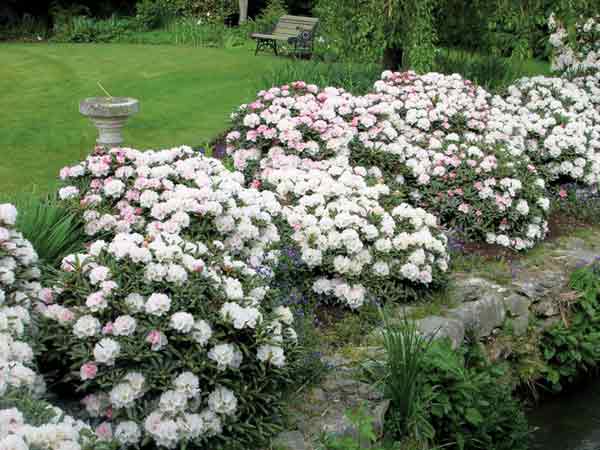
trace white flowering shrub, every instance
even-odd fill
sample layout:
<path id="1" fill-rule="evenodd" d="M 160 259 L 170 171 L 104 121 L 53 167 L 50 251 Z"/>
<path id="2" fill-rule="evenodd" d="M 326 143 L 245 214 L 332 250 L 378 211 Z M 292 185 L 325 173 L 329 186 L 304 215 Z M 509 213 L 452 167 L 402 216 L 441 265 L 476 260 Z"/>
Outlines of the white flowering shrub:
<path id="1" fill-rule="evenodd" d="M 546 197 L 545 182 L 526 155 L 514 158 L 499 141 L 500 132 L 492 138 L 477 128 L 490 126 L 491 108 L 482 106 L 488 96 L 457 77 L 450 77 L 449 85 L 457 88 L 441 90 L 447 94 L 447 103 L 456 105 L 455 112 L 433 113 L 439 105 L 427 100 L 433 95 L 417 89 L 412 97 L 406 81 L 415 77 L 409 73 L 405 77 L 400 74 L 384 74 L 384 80 L 399 79 L 403 90 L 409 91 L 399 100 L 390 101 L 387 95 L 398 94 L 396 86 L 379 82 L 380 90 L 388 90 L 387 94 L 370 94 L 356 101 L 353 121 L 358 123 L 358 138 L 352 144 L 352 160 L 354 164 L 378 167 L 383 173 L 386 183 L 395 190 L 396 195 L 408 195 L 412 203 L 436 214 L 447 228 L 457 231 L 467 239 L 483 241 L 519 250 L 529 248 L 545 236 L 547 229 L 546 221 L 550 202 Z M 426 113 L 427 131 L 406 121 L 407 111 L 418 117 L 422 108 Z M 398 105 L 402 104 L 419 105 L 409 110 Z M 428 86 L 417 78 L 419 87 Z"/>
<path id="2" fill-rule="evenodd" d="M 545 195 L 545 183 L 525 150 L 505 144 L 514 134 L 514 125 L 508 122 L 508 109 L 504 103 L 497 105 L 489 93 L 457 75 L 401 73 L 384 72 L 381 80 L 375 83 L 374 92 L 363 96 L 354 96 L 329 88 L 322 91 L 301 82 L 259 93 L 259 99 L 250 106 L 246 105 L 235 115 L 234 128 L 228 135 L 228 149 L 240 169 L 246 169 L 248 161 L 254 161 L 248 179 L 257 188 L 276 161 L 289 156 L 303 168 L 313 168 L 320 161 L 328 161 L 332 167 L 348 156 L 352 165 L 367 168 L 382 176 L 382 181 L 390 189 L 389 196 L 409 202 L 438 216 L 445 228 L 460 232 L 465 238 L 493 243 L 519 250 L 529 248 L 546 235 L 549 202 Z M 294 129 L 295 143 L 316 142 L 313 152 L 300 151 L 283 137 L 256 138 L 265 125 L 257 120 L 252 122 L 252 131 L 244 124 L 248 115 L 275 120 L 272 116 L 275 111 L 297 124 Z M 321 133 L 317 139 L 314 129 L 304 125 L 318 123 L 313 120 L 316 114 L 326 114 L 330 125 L 323 121 L 318 127 Z M 336 128 L 344 131 L 344 139 L 329 141 L 329 132 Z M 251 135 L 252 143 L 243 137 Z M 250 146 L 258 151 L 247 152 Z"/>
<path id="3" fill-rule="evenodd" d="M 590 185 L 597 184 L 600 180 L 600 111 L 597 92 L 591 87 L 589 95 L 586 86 L 594 78 L 583 79 L 573 82 L 563 78 L 538 77 L 520 79 L 508 88 L 508 95 L 503 99 L 495 99 L 500 111 L 497 115 L 493 126 L 513 129 L 513 134 L 506 142 L 512 155 L 516 157 L 525 154 L 531 159 L 532 163 L 542 171 L 545 178 L 550 182 L 563 178 Z"/>
<path id="4" fill-rule="evenodd" d="M 342 158 L 308 163 L 304 159 L 287 154 L 276 147 L 269 152 L 269 156 L 261 161 L 261 180 L 264 188 L 276 192 L 283 205 L 283 216 L 292 230 L 290 238 L 313 277 L 312 290 L 316 293 L 335 300 L 354 309 L 373 299 L 379 302 L 401 300 L 414 297 L 417 292 L 440 285 L 448 266 L 448 258 L 445 235 L 441 234 L 435 217 L 422 209 L 398 202 L 395 206 L 383 207 L 391 191 L 381 180 L 381 172 L 375 168 L 369 171 L 362 167 L 352 167 Z"/>
<path id="5" fill-rule="evenodd" d="M 65 414 L 59 408 L 52 406 L 43 400 L 33 399 L 26 394 L 17 396 L 0 399 L 0 449 L 5 450 L 99 450 L 103 447 L 96 445 L 96 439 L 90 427 L 83 422 Z M 8 403 L 12 407 L 5 407 Z"/>
<path id="6" fill-rule="evenodd" d="M 17 215 L 17 209 L 11 204 L 0 204 L 0 450 L 80 450 L 84 448 L 93 448 L 93 440 L 90 428 L 83 423 L 63 414 L 58 408 L 52 407 L 39 398 L 46 391 L 43 379 L 36 371 L 33 350 L 31 344 L 32 318 L 30 313 L 33 304 L 43 296 L 44 292 L 39 282 L 40 272 L 36 265 L 38 258 L 32 246 L 14 227 Z"/>
<path id="7" fill-rule="evenodd" d="M 31 318 L 30 313 L 32 301 L 38 298 L 41 288 L 39 281 L 40 272 L 36 265 L 38 257 L 32 246 L 14 227 L 16 221 L 17 211 L 13 205 L 3 203 L 0 207 L 0 396 L 5 395 L 8 390 L 15 389 L 24 390 L 33 394 L 43 392 L 44 386 L 34 369 L 34 354 L 29 342 L 30 338 Z"/>
<path id="8" fill-rule="evenodd" d="M 98 150 L 80 164 L 63 169 L 61 175 L 69 185 L 60 191 L 72 209 L 80 209 L 86 223 L 86 232 L 95 239 L 85 253 L 67 256 L 52 281 L 48 305 L 40 307 L 41 327 L 48 350 L 45 354 L 45 367 L 67 367 L 64 379 L 82 393 L 84 406 L 96 424 L 96 433 L 101 440 L 115 440 L 124 447 L 152 441 L 160 447 L 175 448 L 184 445 L 210 449 L 225 440 L 242 445 L 262 438 L 271 430 L 267 423 L 287 381 L 296 338 L 290 309 L 274 305 L 269 287 L 278 253 L 279 233 L 272 220 L 282 209 L 272 193 L 242 187 L 243 174 L 228 171 L 219 161 L 196 154 L 188 146 L 169 150 L 142 152 L 130 149 Z"/>
<path id="9" fill-rule="evenodd" d="M 552 33 L 549 39 L 549 43 L 553 47 L 554 53 L 552 63 L 552 69 L 557 72 L 596 72 L 600 71 L 600 17 L 594 17 L 583 20 L 575 24 L 574 36 L 570 36 L 564 24 L 553 15 L 551 15 L 548 22 L 549 28 Z"/>

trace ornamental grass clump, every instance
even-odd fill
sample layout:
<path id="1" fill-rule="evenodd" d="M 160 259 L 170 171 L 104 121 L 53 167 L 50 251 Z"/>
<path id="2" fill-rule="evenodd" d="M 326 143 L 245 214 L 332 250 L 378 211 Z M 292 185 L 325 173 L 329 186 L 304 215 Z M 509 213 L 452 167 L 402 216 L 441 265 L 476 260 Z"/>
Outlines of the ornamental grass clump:
<path id="1" fill-rule="evenodd" d="M 225 440 L 242 446 L 272 433 L 272 415 L 290 375 L 296 340 L 291 310 L 276 305 L 269 288 L 278 254 L 279 233 L 272 220 L 282 209 L 272 193 L 242 187 L 243 174 L 229 171 L 216 159 L 202 157 L 187 146 L 168 150 L 142 152 L 130 149 L 97 150 L 82 163 L 63 169 L 61 176 L 69 184 L 60 191 L 66 205 L 84 216 L 86 232 L 94 239 L 87 251 L 67 256 L 52 277 L 46 306 L 40 306 L 40 330 L 46 350 L 43 359 L 45 369 L 63 370 L 61 380 L 78 391 L 101 440 L 115 440 L 124 447 L 153 442 L 160 447 L 209 448 Z"/>
<path id="2" fill-rule="evenodd" d="M 12 204 L 1 204 L 0 209 L 0 449 L 30 450 L 44 449 L 57 450 L 90 450 L 94 448 L 94 441 L 90 428 L 82 422 L 65 415 L 61 410 L 46 403 L 40 397 L 46 391 L 43 379 L 36 371 L 32 341 L 33 323 L 31 315 L 31 309 L 35 302 L 44 296 L 44 291 L 39 282 L 40 272 L 37 266 L 38 257 L 32 246 L 14 227 L 17 217 L 17 210 Z"/>

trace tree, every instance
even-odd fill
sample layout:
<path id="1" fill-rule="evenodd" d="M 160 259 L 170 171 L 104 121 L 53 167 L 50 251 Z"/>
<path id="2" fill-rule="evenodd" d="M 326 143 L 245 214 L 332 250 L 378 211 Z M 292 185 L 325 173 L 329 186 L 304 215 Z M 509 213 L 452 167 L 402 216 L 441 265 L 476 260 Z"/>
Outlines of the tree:
<path id="1" fill-rule="evenodd" d="M 435 51 L 436 34 L 434 25 L 433 10 L 435 6 L 440 4 L 442 0 L 386 0 L 384 4 L 383 19 L 384 36 L 386 36 L 383 58 L 383 64 L 386 69 L 393 70 L 410 65 L 412 69 L 419 71 L 426 71 L 431 69 Z M 373 4 L 373 12 L 378 11 Z M 383 17 L 379 11 L 378 18 Z"/>
<path id="2" fill-rule="evenodd" d="M 246 22 L 247 21 L 248 11 L 248 0 L 239 0 L 239 23 L 240 25 Z"/>

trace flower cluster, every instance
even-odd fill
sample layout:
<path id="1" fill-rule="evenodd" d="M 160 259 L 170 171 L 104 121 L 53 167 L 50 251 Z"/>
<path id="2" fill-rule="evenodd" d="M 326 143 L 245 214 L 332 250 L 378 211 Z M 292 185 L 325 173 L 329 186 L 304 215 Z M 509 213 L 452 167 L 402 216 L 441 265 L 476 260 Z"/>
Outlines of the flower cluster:
<path id="1" fill-rule="evenodd" d="M 549 28 L 552 33 L 549 40 L 550 44 L 554 50 L 554 57 L 552 63 L 552 70 L 559 72 L 574 72 L 589 71 L 596 72 L 600 70 L 600 17 L 589 18 L 575 24 L 575 35 L 572 40 L 565 26 L 553 15 L 551 15 L 548 22 Z"/>
<path id="2" fill-rule="evenodd" d="M 17 408 L 8 408 L 0 411 L 0 447 L 4 450 L 35 450 L 39 449 L 58 450 L 70 450 L 93 449 L 95 439 L 89 426 L 83 422 L 64 414 L 59 408 L 53 407 L 43 402 L 39 402 L 37 406 L 42 408 L 43 420 L 38 420 L 42 425 L 28 423 L 24 413 Z"/>
<path id="3" fill-rule="evenodd" d="M 274 145 L 281 147 L 286 153 L 316 160 L 337 156 L 348 155 L 348 144 L 354 136 L 354 129 L 343 119 L 343 112 L 349 113 L 353 96 L 341 89 L 330 87 L 321 90 L 316 86 L 299 81 L 290 84 L 272 88 L 267 91 L 260 91 L 255 102 L 242 105 L 232 115 L 234 130 L 227 135 L 227 152 L 233 155 L 235 167 L 239 170 L 245 170 L 249 161 L 258 160 Z"/>
<path id="4" fill-rule="evenodd" d="M 285 378 L 289 355 L 296 338 L 290 311 L 274 304 L 268 289 L 278 255 L 279 233 L 272 220 L 282 210 L 273 193 L 243 188 L 243 174 L 229 171 L 217 160 L 200 156 L 186 146 L 169 150 L 140 152 L 132 149 L 97 150 L 82 163 L 62 169 L 61 177 L 70 184 L 60 191 L 66 203 L 83 214 L 87 233 L 95 239 L 86 252 L 65 257 L 50 289 L 51 304 L 40 307 L 43 332 L 56 337 L 57 352 L 48 352 L 46 366 L 51 367 L 68 362 L 78 388 L 86 395 L 81 402 L 97 423 L 96 434 L 103 440 L 115 439 L 123 446 L 137 445 L 145 438 L 150 438 L 158 445 L 172 449 L 187 441 L 203 446 L 227 431 L 230 436 L 245 427 L 238 424 L 256 419 L 251 405 L 259 397 L 269 404 L 281 393 L 274 387 Z"/>
<path id="5" fill-rule="evenodd" d="M 594 77 L 587 77 L 576 82 L 561 78 L 554 78 L 539 76 L 519 80 L 508 88 L 508 95 L 503 99 L 495 99 L 500 112 L 495 116 L 494 127 L 504 129 L 510 128 L 514 133 L 505 141 L 511 154 L 516 157 L 523 154 L 527 155 L 535 165 L 543 171 L 546 179 L 550 182 L 562 177 L 591 185 L 600 183 L 600 110 L 597 92 L 589 96 L 586 86 L 591 84 L 590 92 L 599 87 L 593 85 Z"/>
<path id="6" fill-rule="evenodd" d="M 322 161 L 343 166 L 342 160 L 349 159 L 353 167 L 361 167 L 380 173 L 393 197 L 404 198 L 414 207 L 423 208 L 439 217 L 442 226 L 459 232 L 468 238 L 497 244 L 519 250 L 531 247 L 546 234 L 549 203 L 545 193 L 545 181 L 537 167 L 538 163 L 545 167 L 545 160 L 530 158 L 524 128 L 514 116 L 522 113 L 499 97 L 493 97 L 483 89 L 457 75 L 400 73 L 386 71 L 375 84 L 373 93 L 362 96 L 352 96 L 334 89 L 318 90 L 301 82 L 260 93 L 253 107 L 260 111 L 248 113 L 248 104 L 235 114 L 235 129 L 228 134 L 228 149 L 239 169 L 246 169 L 249 160 L 256 160 L 251 173 L 246 173 L 257 188 L 263 181 L 273 158 L 295 157 L 303 168 L 314 168 L 314 162 Z M 258 146 L 244 138 L 250 131 L 243 125 L 249 114 L 270 117 L 274 110 L 297 123 L 297 142 L 315 141 L 314 153 L 290 149 L 289 142 L 278 135 L 262 140 Z M 314 129 L 304 127 L 316 114 L 326 114 L 330 125 L 319 130 L 344 129 L 344 141 L 334 140 L 330 147 L 326 131 L 317 137 Z M 595 153 L 592 148 L 588 153 L 589 167 L 594 166 Z"/>
<path id="7" fill-rule="evenodd" d="M 375 83 L 374 89 L 399 117 L 391 122 L 396 125 L 398 131 L 411 143 L 425 143 L 434 133 L 439 138 L 442 134 L 457 133 L 465 134 L 468 136 L 477 135 L 486 129 L 491 108 L 489 102 L 490 94 L 480 87 L 475 86 L 471 81 L 464 79 L 459 74 L 449 75 L 434 73 L 419 75 L 413 72 L 398 72 L 384 71 L 380 80 Z"/>
<path id="8" fill-rule="evenodd" d="M 34 303 L 48 293 L 39 284 L 40 270 L 36 267 L 37 255 L 31 244 L 14 228 L 17 215 L 17 209 L 11 204 L 1 204 L 0 209 L 0 397 L 5 408 L 0 410 L 0 449 L 12 450 L 46 449 L 51 450 L 79 450 L 93 443 L 82 431 L 90 428 L 81 422 L 63 414 L 58 408 L 51 407 L 37 398 L 46 391 L 42 377 L 35 370 L 34 353 L 30 344 L 31 324 L 31 309 Z M 33 403 L 34 409 L 42 410 L 44 417 L 35 424 L 27 423 L 24 415 L 31 412 Z"/>
<path id="9" fill-rule="evenodd" d="M 389 187 L 381 182 L 382 173 L 376 168 L 351 167 L 343 158 L 318 162 L 308 162 L 296 156 L 286 155 L 281 149 L 273 148 L 262 162 L 261 179 L 266 188 L 275 191 L 284 205 L 283 214 L 287 223 L 292 229 L 291 239 L 299 251 L 302 259 L 314 275 L 313 289 L 316 293 L 331 297 L 352 308 L 359 308 L 368 299 L 391 301 L 396 297 L 401 298 L 409 286 L 425 287 L 437 283 L 448 265 L 445 236 L 440 233 L 435 216 L 405 203 L 388 208 L 382 206 L 390 193 Z"/>
<path id="10" fill-rule="evenodd" d="M 446 227 L 460 232 L 466 237 L 520 250 L 531 247 L 546 235 L 549 201 L 545 195 L 545 183 L 527 156 L 513 157 L 502 143 L 507 137 L 502 132 L 488 133 L 495 123 L 496 111 L 492 108 L 489 94 L 455 75 L 427 74 L 421 78 L 411 73 L 400 74 L 385 72 L 375 88 L 381 93 L 368 95 L 357 101 L 353 120 L 361 123 L 361 117 L 372 116 L 371 127 L 360 126 L 358 137 L 352 144 L 352 158 L 355 164 L 373 164 L 381 169 L 388 184 L 401 192 L 407 191 L 414 204 L 436 213 Z M 436 81 L 440 85 L 438 93 L 433 86 Z"/>
<path id="11" fill-rule="evenodd" d="M 14 229 L 17 213 L 16 208 L 9 204 L 1 204 L 0 209 L 0 396 L 4 395 L 9 389 L 23 389 L 33 393 L 39 393 L 44 390 L 43 383 L 36 373 L 33 367 L 33 351 L 28 342 L 28 333 L 31 321 L 30 313 L 32 301 L 38 298 L 41 291 L 41 286 L 39 282 L 40 272 L 36 265 L 38 257 L 32 246 L 19 232 Z"/>

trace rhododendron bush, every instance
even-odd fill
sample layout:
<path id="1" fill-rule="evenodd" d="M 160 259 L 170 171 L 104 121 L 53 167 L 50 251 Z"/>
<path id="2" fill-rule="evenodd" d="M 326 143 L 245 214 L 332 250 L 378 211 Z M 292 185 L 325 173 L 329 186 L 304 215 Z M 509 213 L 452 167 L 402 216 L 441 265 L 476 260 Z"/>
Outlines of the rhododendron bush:
<path id="1" fill-rule="evenodd" d="M 353 122 L 365 123 L 364 117 L 371 117 L 370 127 L 359 126 L 358 139 L 352 143 L 352 158 L 356 163 L 373 164 L 382 169 L 388 184 L 401 192 L 404 187 L 413 203 L 437 214 L 443 224 L 470 239 L 481 240 L 520 250 L 531 247 L 545 235 L 547 229 L 546 218 L 550 202 L 545 196 L 545 183 L 527 157 L 516 158 L 508 152 L 502 142 L 507 137 L 502 132 L 487 133 L 494 119 L 494 110 L 489 101 L 489 94 L 457 75 L 428 74 L 420 77 L 411 72 L 403 73 L 385 72 L 375 86 L 377 93 L 365 96 L 354 112 Z"/>
<path id="2" fill-rule="evenodd" d="M 40 272 L 36 266 L 37 254 L 28 241 L 14 229 L 17 213 L 15 206 L 1 203 L 0 208 L 0 450 L 35 450 L 39 449 L 58 450 L 80 450 L 84 448 L 93 448 L 93 441 L 90 428 L 83 423 L 63 414 L 61 410 L 50 405 L 39 399 L 46 389 L 42 378 L 36 371 L 31 340 L 32 323 L 31 308 L 40 296 L 41 286 L 39 282 Z"/>
<path id="3" fill-rule="evenodd" d="M 508 95 L 503 103 L 504 113 L 504 121 L 512 125 L 516 133 L 508 142 L 514 153 L 525 152 L 537 166 L 543 170 L 547 179 L 552 181 L 562 177 L 592 185 L 600 183 L 600 110 L 597 97 L 592 101 L 585 88 L 580 88 L 577 83 L 561 78 L 535 77 L 521 79 L 508 89 Z"/>
<path id="4" fill-rule="evenodd" d="M 229 171 L 217 160 L 196 154 L 188 146 L 169 150 L 142 152 L 130 149 L 97 150 L 82 163 L 63 169 L 61 176 L 69 185 L 61 189 L 60 196 L 84 217 L 87 233 L 95 239 L 85 253 L 66 256 L 44 296 L 47 306 L 41 307 L 42 329 L 48 349 L 43 358 L 45 367 L 68 366 L 63 378 L 81 392 L 84 406 L 97 425 L 96 432 L 102 440 L 116 439 L 123 447 L 150 441 L 171 449 L 188 442 L 205 449 L 226 438 L 241 442 L 255 439 L 261 420 L 277 406 L 283 385 L 287 382 L 296 339 L 291 311 L 274 303 L 269 287 L 278 255 L 279 233 L 272 220 L 281 208 L 273 193 L 243 188 L 243 174 Z"/>
<path id="5" fill-rule="evenodd" d="M 575 25 L 574 36 L 570 36 L 564 24 L 553 15 L 551 15 L 548 22 L 549 29 L 552 33 L 550 37 L 549 41 L 554 50 L 554 57 L 552 63 L 552 69 L 558 72 L 574 72 L 589 71 L 596 72 L 600 70 L 600 17 L 596 17 L 588 18 L 579 22 Z"/>
<path id="6" fill-rule="evenodd" d="M 546 187 L 537 167 L 525 153 L 506 144 L 514 132 L 512 124 L 507 124 L 507 106 L 494 104 L 491 94 L 456 75 L 401 73 L 384 72 L 373 93 L 359 97 L 331 88 L 321 90 L 301 82 L 259 93 L 257 101 L 243 106 L 233 115 L 236 128 L 227 135 L 228 149 L 237 168 L 245 171 L 248 181 L 259 187 L 269 175 L 268 167 L 274 156 L 296 156 L 299 169 L 311 169 L 314 161 L 331 161 L 332 165 L 340 165 L 340 159 L 349 158 L 352 165 L 375 171 L 389 190 L 388 195 L 439 216 L 444 227 L 458 231 L 468 238 L 493 243 L 520 250 L 531 247 L 546 235 L 549 201 L 546 197 Z M 283 130 L 278 130 L 279 118 L 284 118 Z"/>
<path id="7" fill-rule="evenodd" d="M 284 206 L 283 215 L 287 223 L 292 229 L 291 240 L 298 249 L 302 260 L 310 270 L 313 279 L 312 290 L 318 294 L 334 299 L 353 308 L 358 308 L 368 301 L 391 301 L 410 298 L 416 292 L 439 285 L 448 266 L 446 238 L 439 230 L 435 216 L 405 203 L 399 203 L 389 209 L 383 207 L 390 193 L 389 187 L 382 183 L 380 170 L 374 169 L 368 171 L 362 167 L 352 167 L 342 158 L 307 164 L 299 158 L 273 148 L 268 157 L 262 161 L 261 178 L 266 189 L 277 193 Z"/>

